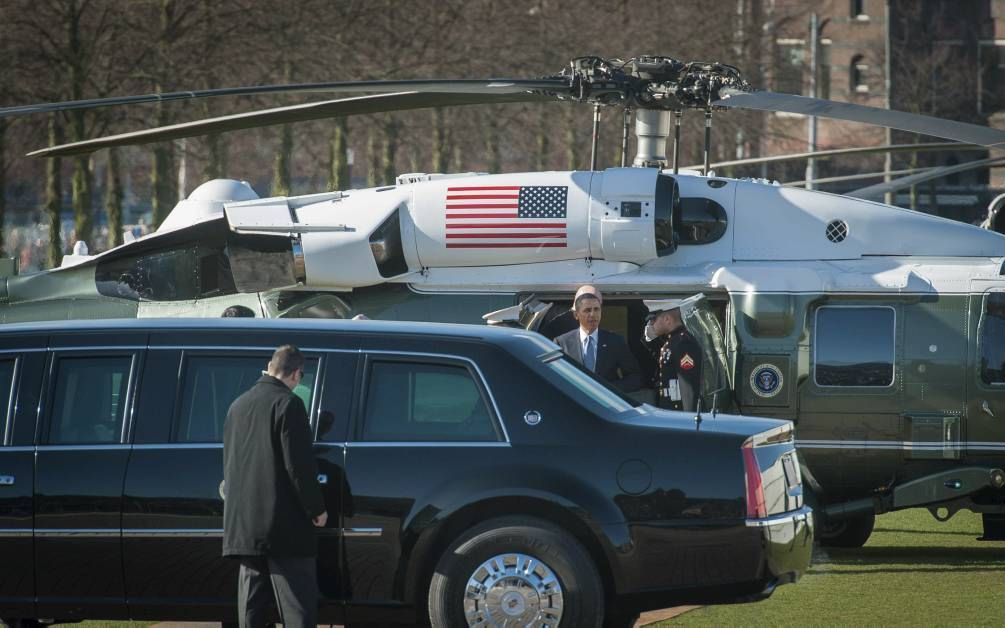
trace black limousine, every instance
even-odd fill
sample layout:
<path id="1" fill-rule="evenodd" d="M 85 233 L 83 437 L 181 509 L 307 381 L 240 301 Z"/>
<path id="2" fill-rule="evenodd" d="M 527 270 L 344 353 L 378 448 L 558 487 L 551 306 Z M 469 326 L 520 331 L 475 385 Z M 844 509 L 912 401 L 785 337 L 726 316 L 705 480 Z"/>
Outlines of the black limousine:
<path id="1" fill-rule="evenodd" d="M 757 600 L 799 577 L 809 563 L 812 543 L 811 511 L 803 504 L 800 474 L 790 423 L 777 420 L 668 412 L 635 403 L 595 380 L 541 337 L 529 332 L 474 326 L 363 321 L 141 319 L 0 326 L 0 444 L 0 617 L 14 626 L 53 620 L 107 619 L 231 621 L 236 617 L 236 562 L 222 557 L 222 424 L 231 401 L 255 382 L 276 346 L 294 342 L 308 357 L 306 374 L 296 390 L 310 410 L 317 462 L 330 516 L 319 542 L 318 572 L 323 622 L 429 622 L 436 626 L 503 625 L 591 626 L 628 624 L 643 610 L 678 604 Z"/>

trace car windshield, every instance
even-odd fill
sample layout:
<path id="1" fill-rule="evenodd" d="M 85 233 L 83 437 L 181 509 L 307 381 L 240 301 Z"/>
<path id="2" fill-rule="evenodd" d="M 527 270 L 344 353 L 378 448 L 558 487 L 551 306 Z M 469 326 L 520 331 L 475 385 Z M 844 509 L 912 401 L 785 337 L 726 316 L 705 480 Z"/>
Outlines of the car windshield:
<path id="1" fill-rule="evenodd" d="M 629 398 L 594 375 L 560 351 L 556 351 L 542 356 L 542 360 L 550 370 L 558 376 L 554 382 L 574 397 L 580 398 L 585 397 L 600 405 L 603 409 L 619 413 L 629 410 L 642 404 Z"/>

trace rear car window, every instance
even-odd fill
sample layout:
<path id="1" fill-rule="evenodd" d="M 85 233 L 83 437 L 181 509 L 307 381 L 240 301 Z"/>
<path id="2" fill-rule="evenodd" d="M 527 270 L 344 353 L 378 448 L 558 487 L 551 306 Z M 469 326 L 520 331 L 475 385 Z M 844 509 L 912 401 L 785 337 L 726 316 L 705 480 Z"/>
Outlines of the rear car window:
<path id="1" fill-rule="evenodd" d="M 132 356 L 104 356 L 100 357 L 58 357 L 55 367 L 55 383 L 48 444 L 95 444 L 120 442 L 130 372 L 133 360 Z"/>
<path id="2" fill-rule="evenodd" d="M 388 442 L 495 441 L 499 439 L 495 425 L 481 390 L 468 368 L 461 365 L 398 361 L 374 361 L 369 370 L 362 436 L 363 440 Z"/>

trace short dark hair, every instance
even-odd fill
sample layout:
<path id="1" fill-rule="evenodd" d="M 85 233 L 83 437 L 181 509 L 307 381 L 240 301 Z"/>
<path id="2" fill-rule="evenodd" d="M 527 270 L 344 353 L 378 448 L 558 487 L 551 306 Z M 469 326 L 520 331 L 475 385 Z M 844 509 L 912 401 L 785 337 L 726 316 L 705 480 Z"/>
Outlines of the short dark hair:
<path id="1" fill-rule="evenodd" d="M 224 310 L 221 316 L 224 317 L 255 317 L 255 314 L 253 310 L 243 305 L 232 305 Z"/>
<path id="2" fill-rule="evenodd" d="M 269 372 L 282 377 L 289 377 L 298 370 L 302 369 L 305 363 L 305 359 L 303 355 L 297 347 L 293 345 L 287 344 L 276 349 L 269 363 Z"/>
<path id="3" fill-rule="evenodd" d="M 601 299 L 597 295 L 590 293 L 584 293 L 574 300 L 573 310 L 579 310 L 582 303 L 586 300 L 592 299 L 598 301 L 598 303 L 601 303 Z"/>

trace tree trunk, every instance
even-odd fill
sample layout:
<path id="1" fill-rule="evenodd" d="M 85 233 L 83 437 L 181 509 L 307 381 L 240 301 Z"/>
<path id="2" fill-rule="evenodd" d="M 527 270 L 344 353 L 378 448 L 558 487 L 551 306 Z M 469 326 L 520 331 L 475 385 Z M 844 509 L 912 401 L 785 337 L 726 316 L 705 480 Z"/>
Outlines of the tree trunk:
<path id="1" fill-rule="evenodd" d="M 390 118 L 383 127 L 383 136 L 381 159 L 381 173 L 382 185 L 394 185 L 396 178 L 396 171 L 395 162 L 400 131 L 401 125 L 396 119 Z"/>
<path id="2" fill-rule="evenodd" d="M 62 187 L 61 174 L 61 158 L 48 158 L 46 165 L 46 210 L 49 220 L 49 233 L 48 264 L 50 268 L 57 268 L 61 263 L 63 255 L 61 232 Z M 50 115 L 48 131 L 49 145 L 54 146 L 63 143 L 63 134 L 55 113 Z"/>
<path id="3" fill-rule="evenodd" d="M 377 129 L 375 124 L 371 124 L 368 131 L 367 144 L 367 161 L 368 165 L 367 182 L 367 187 L 377 187 L 379 184 L 379 179 L 380 157 L 378 147 Z"/>
<path id="4" fill-rule="evenodd" d="M 109 230 L 108 243 L 109 249 L 123 243 L 122 207 L 123 193 L 121 185 L 119 151 L 116 147 L 109 149 L 106 176 L 106 186 L 105 190 L 106 198 L 105 204 Z"/>
<path id="5" fill-rule="evenodd" d="M 72 202 L 74 210 L 74 237 L 76 241 L 82 241 L 92 247 L 93 215 L 93 208 L 91 195 L 93 184 L 88 155 L 79 155 L 74 157 L 73 162 L 74 166 L 72 182 Z M 71 141 L 81 141 L 85 139 L 84 114 L 82 110 L 71 111 Z"/>
<path id="6" fill-rule="evenodd" d="M 165 142 L 153 146 L 153 167 L 151 173 L 152 191 L 153 228 L 157 228 L 165 219 L 178 200 L 175 197 L 176 189 L 173 148 L 173 142 Z"/>
<path id="7" fill-rule="evenodd" d="M 578 162 L 577 157 L 577 140 L 575 123 L 576 119 L 572 107 L 566 108 L 565 133 L 565 146 L 566 170 L 575 170 Z"/>
<path id="8" fill-rule="evenodd" d="M 6 182 L 5 173 L 6 169 L 5 150 L 5 139 L 7 127 L 6 119 L 0 119 L 0 258 L 5 255 L 5 247 L 4 228 L 6 208 Z"/>
<path id="9" fill-rule="evenodd" d="M 290 179 L 290 169 L 293 146 L 293 129 L 291 125 L 283 125 L 280 130 L 280 141 L 279 148 L 275 156 L 273 167 L 273 174 L 271 195 L 276 196 L 289 196 L 291 188 Z"/>
<path id="10" fill-rule="evenodd" d="M 351 189 L 350 175 L 351 177 L 348 155 L 348 119 L 343 117 L 334 119 L 333 132 L 331 143 L 328 191 Z"/>
<path id="11" fill-rule="evenodd" d="M 228 143 L 218 134 L 207 135 L 205 139 L 207 145 L 208 153 L 206 165 L 204 171 L 204 176 L 207 181 L 224 177 L 227 170 L 227 155 Z"/>
<path id="12" fill-rule="evenodd" d="M 484 130 L 486 150 L 488 163 L 486 168 L 489 173 L 498 173 L 502 170 L 501 157 L 500 134 L 499 122 L 497 117 L 499 113 L 497 108 L 490 107 L 485 118 Z"/>
<path id="13" fill-rule="evenodd" d="M 550 162 L 549 156 L 550 150 L 550 134 L 554 128 L 548 122 L 548 115 L 545 108 L 541 106 L 539 115 L 536 143 L 536 151 L 534 169 L 538 171 L 548 170 Z"/>
<path id="14" fill-rule="evenodd" d="M 436 173 L 442 173 L 447 172 L 449 151 L 447 135 L 446 114 L 444 108 L 436 108 L 432 110 L 433 124 L 433 143 L 431 149 L 431 172 Z"/>

